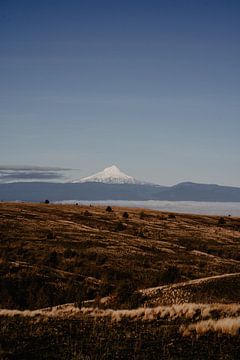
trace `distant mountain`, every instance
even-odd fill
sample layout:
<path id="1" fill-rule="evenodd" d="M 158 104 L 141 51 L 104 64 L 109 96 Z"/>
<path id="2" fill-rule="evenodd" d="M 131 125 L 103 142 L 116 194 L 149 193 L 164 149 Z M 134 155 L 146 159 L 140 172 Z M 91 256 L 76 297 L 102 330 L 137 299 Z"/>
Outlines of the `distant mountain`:
<path id="1" fill-rule="evenodd" d="M 88 177 L 83 178 L 77 181 L 74 181 L 74 183 L 96 182 L 100 183 L 113 184 L 144 184 L 144 182 L 138 180 L 133 177 L 126 174 L 120 170 L 117 166 L 113 165 L 111 166 L 106 168 L 102 171 Z"/>
<path id="2" fill-rule="evenodd" d="M 163 190 L 155 194 L 155 199 L 159 200 L 178 201 L 193 201 L 224 202 L 240 202 L 240 188 L 238 187 L 222 186 L 214 184 L 201 184 L 189 182 L 183 182 Z"/>
<path id="3" fill-rule="evenodd" d="M 155 200 L 178 201 L 196 201 L 219 202 L 240 202 L 240 188 L 236 187 L 221 186 L 214 184 L 200 184 L 189 182 L 184 182 L 170 187 L 157 185 L 140 181 L 124 173 L 117 167 L 113 165 L 91 176 L 83 178 L 77 181 L 70 183 L 32 182 L 19 182 L 0 184 L 0 200 L 7 201 L 13 201 L 17 200 L 26 201 L 43 201 L 48 198 L 51 201 L 76 200 L 86 200 L 90 201 L 99 200 Z"/>
<path id="4" fill-rule="evenodd" d="M 98 182 L 63 183 L 37 182 L 14 182 L 16 183 L 0 184 L 0 201 L 13 201 L 17 200 L 26 201 L 44 201 L 46 198 L 52 201 L 71 200 L 87 200 L 91 201 L 96 200 L 147 200 L 155 198 L 155 193 L 167 188 L 156 185 L 126 184 L 113 184 Z"/>

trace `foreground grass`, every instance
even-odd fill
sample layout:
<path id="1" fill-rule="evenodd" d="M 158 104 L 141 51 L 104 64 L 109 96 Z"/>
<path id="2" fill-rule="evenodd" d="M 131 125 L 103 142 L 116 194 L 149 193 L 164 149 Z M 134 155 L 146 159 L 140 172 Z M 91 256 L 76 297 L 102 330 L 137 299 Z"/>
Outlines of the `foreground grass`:
<path id="1" fill-rule="evenodd" d="M 240 346 L 239 330 L 240 326 L 240 305 L 213 305 L 189 304 L 167 307 L 150 308 L 131 310 L 105 310 L 85 308 L 79 309 L 70 304 L 62 307 L 32 311 L 1 310 L 0 315 L 2 327 L 0 332 L 1 346 L 1 358 L 6 359 L 124 359 L 189 359 L 193 357 L 197 359 L 238 359 Z"/>

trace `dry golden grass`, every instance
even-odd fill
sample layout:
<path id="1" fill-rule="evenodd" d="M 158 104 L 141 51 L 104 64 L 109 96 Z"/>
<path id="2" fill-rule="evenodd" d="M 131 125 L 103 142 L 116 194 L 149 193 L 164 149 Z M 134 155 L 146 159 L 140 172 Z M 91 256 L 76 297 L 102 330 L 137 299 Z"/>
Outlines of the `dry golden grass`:
<path id="1" fill-rule="evenodd" d="M 240 292 L 239 288 L 240 258 L 240 218 L 227 217 L 224 224 L 219 224 L 219 217 L 169 213 L 149 210 L 112 207 L 114 212 L 106 212 L 105 207 L 94 206 L 14 203 L 0 203 L 0 292 L 1 306 L 0 315 L 2 324 L 0 358 L 7 359 L 13 358 L 60 359 L 112 359 L 117 357 L 121 359 L 152 359 L 209 358 L 213 359 L 238 358 L 239 340 Z M 128 217 L 123 217 L 124 212 L 128 212 Z"/>
<path id="2" fill-rule="evenodd" d="M 84 298 L 93 298 L 98 295 L 107 295 L 122 283 L 126 281 L 133 284 L 133 288 L 139 289 L 146 288 L 223 274 L 240 272 L 240 218 L 227 217 L 225 225 L 218 225 L 219 217 L 178 214 L 172 217 L 169 213 L 156 211 L 113 207 L 113 212 L 106 212 L 105 207 L 95 206 L 41 204 L 19 203 L 0 203 L 0 268 L 3 279 L 10 281 L 16 285 L 21 281 L 21 286 L 27 286 L 25 279 L 37 279 L 42 284 L 46 278 L 57 298 L 61 298 L 61 303 L 74 300 L 78 295 L 78 291 L 67 298 L 66 293 L 70 282 L 72 287 L 77 288 L 78 284 L 91 287 L 90 295 L 86 294 Z M 43 303 L 33 303 L 31 308 L 59 304 L 55 302 L 48 301 L 49 294 Z M 26 305 L 22 304 L 19 308 L 29 307 L 29 299 Z M 129 218 L 123 218 L 124 211 L 128 213 Z M 66 289 L 57 297 L 60 288 Z M 46 295 L 42 286 L 42 298 Z M 3 301 L 1 307 L 9 307 Z"/>

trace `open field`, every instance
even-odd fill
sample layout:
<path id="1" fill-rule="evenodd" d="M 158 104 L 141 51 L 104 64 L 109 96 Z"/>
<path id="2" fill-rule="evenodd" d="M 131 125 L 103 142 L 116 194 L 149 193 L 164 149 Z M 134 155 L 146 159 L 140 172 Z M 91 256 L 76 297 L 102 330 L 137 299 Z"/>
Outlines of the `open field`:
<path id="1" fill-rule="evenodd" d="M 0 336 L 0 354 L 2 359 L 190 359 L 237 359 L 240 351 L 240 285 L 240 218 L 175 214 L 151 210 L 114 207 L 110 213 L 104 207 L 94 206 L 12 203 L 0 203 L 0 264 L 1 282 L 0 286 L 1 306 L 0 314 L 2 326 Z"/>

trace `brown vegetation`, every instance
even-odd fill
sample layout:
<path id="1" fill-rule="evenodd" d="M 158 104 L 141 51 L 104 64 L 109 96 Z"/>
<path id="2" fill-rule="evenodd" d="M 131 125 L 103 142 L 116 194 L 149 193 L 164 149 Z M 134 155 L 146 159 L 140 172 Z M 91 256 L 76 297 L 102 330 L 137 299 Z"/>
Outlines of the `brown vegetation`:
<path id="1" fill-rule="evenodd" d="M 30 309 L 74 301 L 78 301 L 78 296 L 82 299 L 92 299 L 98 295 L 105 296 L 113 293 L 127 284 L 134 284 L 134 289 L 138 289 L 174 283 L 209 276 L 240 272 L 240 244 L 239 219 L 231 217 L 225 219 L 225 223 L 219 227 L 219 217 L 188 215 L 174 215 L 147 210 L 141 211 L 134 209 L 127 209 L 128 221 L 122 222 L 126 209 L 117 208 L 107 214 L 103 207 L 91 207 L 70 205 L 7 203 L 0 203 L 0 236 L 1 308 Z"/>
<path id="2" fill-rule="evenodd" d="M 115 359 L 147 359 L 158 358 L 169 359 L 180 359 L 183 353 L 198 359 L 224 359 L 227 353 L 234 359 L 239 350 L 239 305 L 230 305 L 240 301 L 239 279 L 240 275 L 240 218 L 222 217 L 177 214 L 148 210 L 114 208 L 110 211 L 103 207 L 66 205 L 15 203 L 0 203 L 0 308 L 0 314 L 2 325 L 0 358 L 9 359 L 44 358 L 43 353 L 49 359 Z M 48 310 L 58 316 L 41 319 L 42 313 L 47 311 L 38 309 L 72 302 L 71 309 Z M 196 335 L 202 336 L 200 340 L 188 340 Z M 120 322 L 113 324 L 111 318 L 119 318 Z M 212 348 L 205 348 L 208 342 L 212 343 Z M 66 315 L 59 316 L 60 312 Z M 24 349 L 22 343 L 24 337 Z"/>

